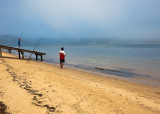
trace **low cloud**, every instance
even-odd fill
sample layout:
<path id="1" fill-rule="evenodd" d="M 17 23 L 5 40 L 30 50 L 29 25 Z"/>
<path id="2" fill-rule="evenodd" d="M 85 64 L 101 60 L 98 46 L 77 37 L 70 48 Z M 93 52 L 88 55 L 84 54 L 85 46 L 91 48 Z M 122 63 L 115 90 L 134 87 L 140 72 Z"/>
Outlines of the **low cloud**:
<path id="1" fill-rule="evenodd" d="M 24 0 L 26 1 L 18 0 L 14 1 L 0 1 L 0 15 L 1 16 L 0 23 L 0 34 L 10 34 L 19 35 L 23 34 L 25 37 L 36 38 L 42 37 L 58 39 L 70 38 L 79 39 L 104 39 L 123 40 L 131 40 L 135 39 L 138 40 L 145 41 L 155 40 L 155 42 L 159 41 L 160 35 L 160 31 L 159 33 L 160 27 L 160 0 L 140 0 L 142 1 L 136 0 L 132 1 L 124 0 L 89 0 Z"/>

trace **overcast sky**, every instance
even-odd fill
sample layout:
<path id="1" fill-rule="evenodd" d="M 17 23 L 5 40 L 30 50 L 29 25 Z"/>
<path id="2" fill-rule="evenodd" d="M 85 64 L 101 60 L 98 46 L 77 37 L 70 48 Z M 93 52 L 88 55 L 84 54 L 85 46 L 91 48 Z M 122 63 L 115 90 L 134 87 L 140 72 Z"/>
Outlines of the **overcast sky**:
<path id="1" fill-rule="evenodd" d="M 37 38 L 41 37 L 46 38 L 57 38 L 61 39 L 66 38 L 83 39 L 85 38 L 104 39 L 123 40 L 131 40 L 135 39 L 141 41 L 151 41 L 160 42 L 160 0 L 0 0 L 0 35 L 13 35 L 20 36 L 23 34 L 24 37 Z"/>

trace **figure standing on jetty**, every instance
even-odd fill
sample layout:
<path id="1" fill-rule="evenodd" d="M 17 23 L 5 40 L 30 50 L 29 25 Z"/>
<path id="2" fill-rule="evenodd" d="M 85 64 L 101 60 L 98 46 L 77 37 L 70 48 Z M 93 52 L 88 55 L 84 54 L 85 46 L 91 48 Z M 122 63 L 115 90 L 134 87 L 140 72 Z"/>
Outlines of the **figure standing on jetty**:
<path id="1" fill-rule="evenodd" d="M 59 53 L 60 59 L 60 68 L 63 69 L 63 65 L 65 61 L 65 55 L 64 48 L 62 47 Z"/>
<path id="2" fill-rule="evenodd" d="M 18 45 L 20 49 L 20 47 L 21 39 L 19 37 L 18 41 Z"/>

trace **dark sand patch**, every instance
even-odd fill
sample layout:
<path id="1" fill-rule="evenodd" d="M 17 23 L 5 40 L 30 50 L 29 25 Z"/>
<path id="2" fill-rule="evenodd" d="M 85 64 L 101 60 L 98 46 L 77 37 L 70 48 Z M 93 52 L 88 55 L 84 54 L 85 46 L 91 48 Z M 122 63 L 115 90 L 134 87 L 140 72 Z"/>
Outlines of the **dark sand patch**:
<path id="1" fill-rule="evenodd" d="M 36 106 L 42 107 L 46 107 L 49 112 L 55 112 L 56 108 L 48 105 L 49 104 L 42 105 L 42 103 L 43 101 L 38 100 L 38 98 L 42 98 L 43 96 L 43 94 L 39 92 L 39 91 L 32 88 L 30 82 L 31 84 L 31 80 L 29 83 L 25 78 L 26 77 L 20 76 L 19 76 L 14 72 L 13 67 L 12 67 L 9 65 L 3 60 L 2 59 L 3 64 L 7 67 L 6 71 L 10 74 L 13 79 L 13 82 L 17 82 L 17 83 L 21 88 L 26 90 L 27 92 L 28 93 L 35 96 L 34 97 L 32 100 L 33 100 L 32 104 Z M 0 113 L 1 114 L 9 114 L 7 113 Z M 5 110 L 5 105 L 3 105 L 3 106 Z"/>
<path id="2" fill-rule="evenodd" d="M 0 114 L 11 114 L 6 111 L 7 107 L 4 103 L 0 101 Z"/>

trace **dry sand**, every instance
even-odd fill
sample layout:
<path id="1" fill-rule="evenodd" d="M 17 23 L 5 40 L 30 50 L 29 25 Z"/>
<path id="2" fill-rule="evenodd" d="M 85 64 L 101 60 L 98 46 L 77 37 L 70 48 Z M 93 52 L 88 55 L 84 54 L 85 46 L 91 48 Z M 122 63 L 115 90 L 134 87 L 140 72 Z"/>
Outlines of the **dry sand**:
<path id="1" fill-rule="evenodd" d="M 3 52 L 3 56 L 6 56 L 10 58 L 0 57 L 0 110 L 2 114 L 7 112 L 15 114 L 50 114 L 55 113 L 70 114 L 116 114 L 123 114 L 121 113 L 130 114 L 150 114 L 154 113 L 160 114 L 160 88 L 153 87 L 146 85 L 139 84 L 101 76 L 81 71 L 70 69 L 64 68 L 63 70 L 58 68 L 59 66 L 33 61 L 19 60 L 16 56 Z M 6 111 L 4 110 L 6 105 L 7 107 Z"/>

